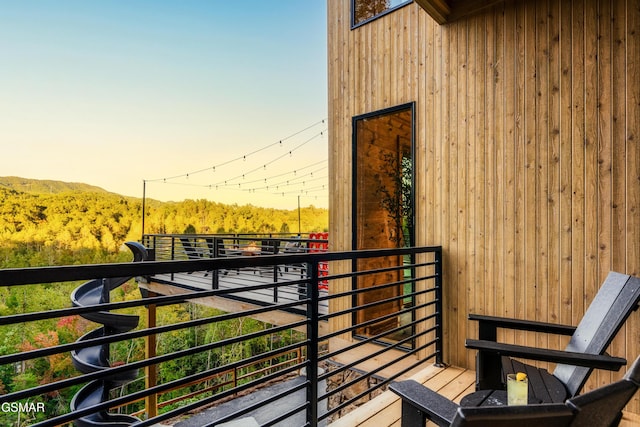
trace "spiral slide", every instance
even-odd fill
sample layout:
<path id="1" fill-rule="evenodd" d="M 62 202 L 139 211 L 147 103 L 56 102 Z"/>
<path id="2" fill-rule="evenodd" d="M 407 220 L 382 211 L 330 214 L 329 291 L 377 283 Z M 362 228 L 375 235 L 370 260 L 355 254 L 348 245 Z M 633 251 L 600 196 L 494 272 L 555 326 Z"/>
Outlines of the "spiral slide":
<path id="1" fill-rule="evenodd" d="M 109 391 L 114 388 L 132 380 L 137 377 L 137 370 L 123 372 L 110 378 L 92 381 L 82 388 L 73 398 L 71 404 L 71 411 L 77 411 L 96 405 L 109 399 Z M 81 285 L 73 291 L 71 298 L 73 305 L 77 307 L 109 303 L 111 290 L 115 289 L 128 281 L 131 277 L 117 277 L 119 278 L 95 279 Z M 133 329 L 138 325 L 139 317 L 135 315 L 118 314 L 105 311 L 85 314 L 81 315 L 88 320 L 104 325 L 80 337 L 78 341 L 82 341 L 129 331 Z M 83 348 L 72 352 L 72 358 L 75 368 L 85 374 L 102 370 L 110 367 L 109 354 L 109 344 Z M 138 418 L 127 415 L 113 414 L 103 410 L 80 418 L 74 421 L 76 427 L 93 427 L 97 426 L 122 427 L 138 422 Z M 148 257 L 147 248 L 136 242 L 126 242 L 125 244 L 132 252 L 134 256 L 133 262 L 145 261 Z"/>

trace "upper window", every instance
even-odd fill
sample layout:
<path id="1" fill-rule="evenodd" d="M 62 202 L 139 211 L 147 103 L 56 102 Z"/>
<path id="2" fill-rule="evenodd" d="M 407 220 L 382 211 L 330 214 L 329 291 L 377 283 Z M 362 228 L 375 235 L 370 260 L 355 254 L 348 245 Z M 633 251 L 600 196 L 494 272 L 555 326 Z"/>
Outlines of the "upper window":
<path id="1" fill-rule="evenodd" d="M 411 3 L 412 0 L 352 0 L 352 27 L 358 26 L 362 24 L 378 17 L 406 4 Z"/>

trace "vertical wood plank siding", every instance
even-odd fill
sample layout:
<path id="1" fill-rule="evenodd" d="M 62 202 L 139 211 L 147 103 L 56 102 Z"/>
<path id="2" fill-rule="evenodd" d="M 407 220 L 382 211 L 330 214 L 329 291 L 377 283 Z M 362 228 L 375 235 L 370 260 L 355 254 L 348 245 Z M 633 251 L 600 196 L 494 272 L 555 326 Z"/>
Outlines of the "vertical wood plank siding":
<path id="1" fill-rule="evenodd" d="M 609 269 L 640 275 L 640 59 L 640 3 L 636 0 L 539 0 L 507 2 L 461 20 L 440 26 L 415 2 L 351 31 L 349 0 L 328 0 L 330 145 L 331 191 L 331 250 L 351 250 L 351 117 L 409 102 L 416 101 L 416 157 L 417 245 L 443 245 L 445 274 L 445 359 L 452 364 L 473 368 L 475 355 L 464 348 L 464 338 L 476 336 L 475 326 L 465 319 L 468 312 L 577 324 Z M 635 312 L 612 345 L 611 353 L 633 360 L 640 352 L 640 312 Z M 503 340 L 562 348 L 564 340 L 514 332 L 502 335 Z M 610 382 L 622 375 L 598 372 L 587 385 L 587 389 Z M 628 409 L 640 413 L 640 397 Z"/>

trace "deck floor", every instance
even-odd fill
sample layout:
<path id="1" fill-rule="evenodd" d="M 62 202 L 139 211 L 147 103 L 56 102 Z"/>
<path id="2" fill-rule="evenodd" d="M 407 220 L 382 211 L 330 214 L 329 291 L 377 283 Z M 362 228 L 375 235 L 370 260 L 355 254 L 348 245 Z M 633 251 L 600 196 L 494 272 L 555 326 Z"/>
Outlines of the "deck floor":
<path id="1" fill-rule="evenodd" d="M 277 297 L 277 302 L 286 303 L 297 301 L 304 297 L 299 293 L 304 291 L 304 287 L 299 285 L 299 281 L 305 279 L 305 272 L 296 267 L 279 266 L 275 275 L 274 267 L 262 268 L 248 268 L 216 272 L 210 272 L 198 271 L 191 273 L 159 274 L 153 277 L 158 281 L 174 284 L 178 286 L 186 286 L 192 289 L 213 290 L 213 275 L 217 273 L 218 281 L 218 289 L 231 290 L 237 290 L 236 297 L 246 301 L 254 301 L 258 303 L 274 303 Z M 274 288 L 245 291 L 241 290 L 252 286 L 276 283 L 276 277 L 278 285 L 277 290 L 277 295 L 274 295 Z M 328 301 L 322 301 L 319 308 L 321 314 L 326 314 L 328 310 Z M 301 305 L 296 308 L 301 312 L 306 312 L 306 307 Z M 328 292 L 324 289 L 320 289 L 320 296 L 326 296 Z"/>
<path id="2" fill-rule="evenodd" d="M 331 427 L 400 427 L 401 409 L 401 402 L 399 397 L 390 390 L 385 392 L 342 417 L 328 426 Z M 439 368 L 433 365 L 426 365 L 422 370 L 410 377 L 455 402 L 459 402 L 463 396 L 475 391 L 475 371 L 453 366 Z M 640 427 L 640 414 L 625 413 L 620 425 L 622 427 Z M 427 423 L 427 426 L 436 426 L 432 423 Z"/>

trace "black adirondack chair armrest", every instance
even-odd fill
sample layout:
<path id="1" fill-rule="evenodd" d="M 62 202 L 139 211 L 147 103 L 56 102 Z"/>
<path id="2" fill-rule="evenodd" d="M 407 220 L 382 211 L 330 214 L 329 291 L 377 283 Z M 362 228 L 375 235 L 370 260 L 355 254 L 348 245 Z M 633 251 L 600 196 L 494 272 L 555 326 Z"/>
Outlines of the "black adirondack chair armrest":
<path id="1" fill-rule="evenodd" d="M 450 400 L 417 382 L 412 379 L 393 383 L 389 387 L 393 392 L 400 396 L 404 404 L 408 404 L 417 410 L 426 414 L 428 419 L 440 426 L 450 426 L 456 414 L 457 409 L 459 406 Z"/>
<path id="2" fill-rule="evenodd" d="M 565 325 L 518 319 L 490 316 L 473 314 L 469 314 L 467 319 L 479 322 L 481 326 L 491 326 L 497 328 L 513 329 L 547 333 L 571 336 L 575 332 L 576 326 Z"/>
<path id="3" fill-rule="evenodd" d="M 503 343 L 499 343 L 492 341 L 467 339 L 464 344 L 467 348 L 499 354 L 503 356 L 518 357 L 532 360 L 552 362 L 614 371 L 618 371 L 623 366 L 628 362 L 624 358 L 614 357 L 607 355 L 596 355 L 558 350 L 544 349 Z"/>

